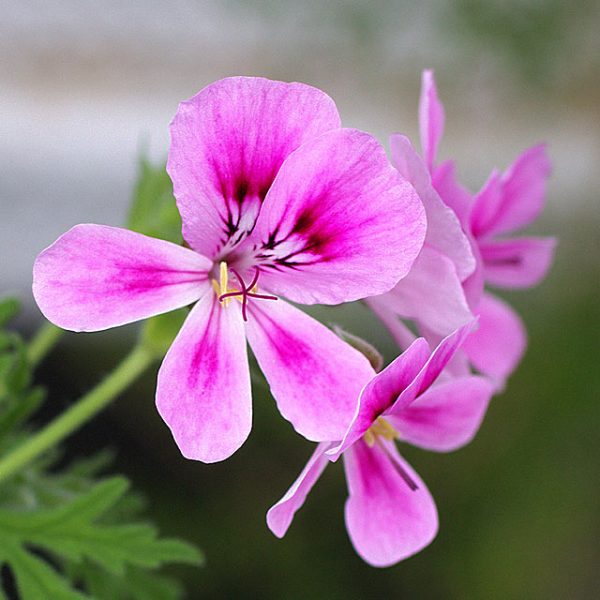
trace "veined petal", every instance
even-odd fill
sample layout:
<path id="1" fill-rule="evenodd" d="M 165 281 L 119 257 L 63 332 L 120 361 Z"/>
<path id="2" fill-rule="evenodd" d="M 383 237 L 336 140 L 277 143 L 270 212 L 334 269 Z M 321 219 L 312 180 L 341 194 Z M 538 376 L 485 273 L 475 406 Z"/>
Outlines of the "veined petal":
<path id="1" fill-rule="evenodd" d="M 380 415 L 386 412 L 396 401 L 403 391 L 409 387 L 427 362 L 430 355 L 430 349 L 425 339 L 419 337 L 404 352 L 382 371 L 374 376 L 367 384 L 361 392 L 352 421 L 339 444 L 326 452 L 333 460 L 338 458 L 342 453 L 361 438 Z"/>
<path id="2" fill-rule="evenodd" d="M 246 328 L 249 343 L 268 382 L 281 414 L 293 425 L 297 432 L 312 441 L 328 441 L 341 439 L 353 415 L 358 397 L 363 386 L 370 380 L 374 373 L 366 357 L 346 343 L 323 325 L 293 306 L 280 299 L 263 306 L 257 301 L 249 305 L 249 317 Z"/>
<path id="3" fill-rule="evenodd" d="M 395 134 L 390 137 L 390 145 L 393 163 L 399 171 L 414 187 L 423 203 L 427 219 L 427 233 L 425 239 L 426 245 L 434 248 L 451 260 L 455 267 L 460 281 L 466 279 L 473 271 L 475 267 L 475 259 L 472 252 L 470 243 L 462 228 L 457 216 L 451 208 L 444 203 L 432 184 L 431 177 L 424 162 L 414 149 L 410 141 L 405 135 Z"/>
<path id="4" fill-rule="evenodd" d="M 499 171 L 494 169 L 491 173 L 479 192 L 474 197 L 470 217 L 471 231 L 475 237 L 485 236 L 493 226 L 498 214 L 501 209 L 504 198 L 503 190 L 502 177 Z"/>
<path id="5" fill-rule="evenodd" d="M 74 227 L 60 237 L 37 257 L 33 271 L 33 294 L 40 309 L 46 318 L 62 328 L 77 331 L 98 331 L 149 317 L 185 306 L 198 299 L 208 288 L 208 272 L 212 264 L 210 260 L 186 248 L 124 229 L 100 225 L 82 224 Z"/>
<path id="6" fill-rule="evenodd" d="M 159 371 L 156 398 L 158 411 L 169 427 L 184 457 L 208 463 L 224 460 L 233 454 L 243 443 L 249 434 L 252 418 L 250 377 L 243 323 L 240 306 L 236 301 L 226 307 L 222 306 L 211 289 L 194 307 L 166 356 Z"/>
<path id="7" fill-rule="evenodd" d="M 421 94 L 419 104 L 419 121 L 421 144 L 423 156 L 429 169 L 432 170 L 434 166 L 439 143 L 443 135 L 445 117 L 443 105 L 439 99 L 433 70 L 424 70 L 422 74 Z"/>
<path id="8" fill-rule="evenodd" d="M 282 538 L 285 534 L 290 526 L 295 514 L 303 505 L 308 494 L 323 472 L 329 461 L 325 453 L 331 443 L 324 442 L 318 445 L 305 467 L 299 476 L 283 497 L 273 506 L 269 510 L 267 514 L 267 524 L 269 528 L 277 537 Z"/>
<path id="9" fill-rule="evenodd" d="M 424 449 L 442 452 L 453 451 L 469 443 L 475 435 L 481 423 L 494 390 L 492 382 L 486 378 L 477 376 L 465 376 L 438 383 L 427 390 L 398 415 L 387 417 L 392 426 L 399 432 L 402 440 Z"/>
<path id="10" fill-rule="evenodd" d="M 513 231 L 521 228 L 529 224 L 538 217 L 544 206 L 547 182 L 552 168 L 543 143 L 529 149 L 522 153 L 504 175 L 502 179 L 502 197 L 494 219 L 488 222 L 485 233 L 487 235 L 495 235 Z"/>
<path id="11" fill-rule="evenodd" d="M 437 508 L 426 486 L 409 464 L 399 456 L 393 443 L 381 441 L 370 449 L 362 440 L 344 453 L 344 463 L 349 493 L 345 508 L 346 527 L 356 552 L 370 565 L 378 567 L 389 566 L 414 554 L 428 545 L 434 538 L 438 529 Z"/>
<path id="12" fill-rule="evenodd" d="M 526 345 L 526 332 L 523 324 L 519 317 L 507 304 L 496 297 L 486 293 L 483 296 L 477 309 L 479 316 L 479 328 L 473 332 L 463 345 L 463 349 L 472 363 L 479 371 L 495 379 L 500 387 L 516 367 L 522 358 Z"/>
<path id="13" fill-rule="evenodd" d="M 167 166 L 174 185 L 174 192 L 183 221 L 183 236 L 193 249 L 215 259 L 226 244 L 231 247 L 246 237 L 252 230 L 264 199 L 281 165 L 288 155 L 304 142 L 326 131 L 340 127 L 339 116 L 333 100 L 322 91 L 302 83 L 287 83 L 252 77 L 233 77 L 218 81 L 206 87 L 190 100 L 181 103 L 171 126 L 171 144 Z"/>
<path id="14" fill-rule="evenodd" d="M 446 335 L 473 319 L 473 315 L 469 307 L 459 278 L 454 265 L 448 257 L 433 248 L 425 245 L 408 275 L 389 292 L 378 298 L 397 314 L 405 318 L 414 319 L 434 333 Z"/>
<path id="15" fill-rule="evenodd" d="M 485 278 L 490 285 L 508 288 L 522 288 L 536 285 L 544 278 L 552 262 L 556 240 L 551 238 L 520 237 L 522 238 L 485 240 L 480 242 L 480 250 L 484 262 Z"/>
<path id="16" fill-rule="evenodd" d="M 328 132 L 305 143 L 284 162 L 264 204 L 253 237 L 261 248 L 260 259 L 264 264 L 261 275 L 261 283 L 271 290 L 294 301 L 306 304 L 318 303 L 335 304 L 385 292 L 407 274 L 422 246 L 426 226 L 423 206 L 412 186 L 400 176 L 387 160 L 384 150 L 374 138 L 357 130 L 342 129 Z"/>

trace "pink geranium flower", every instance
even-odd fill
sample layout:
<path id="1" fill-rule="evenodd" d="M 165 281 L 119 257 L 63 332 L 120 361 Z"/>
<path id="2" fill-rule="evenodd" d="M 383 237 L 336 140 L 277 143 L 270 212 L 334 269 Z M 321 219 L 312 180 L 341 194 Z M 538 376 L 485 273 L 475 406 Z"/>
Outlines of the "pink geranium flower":
<path id="1" fill-rule="evenodd" d="M 394 440 L 398 439 L 426 449 L 443 452 L 451 451 L 469 442 L 479 427 L 493 390 L 489 379 L 472 375 L 460 378 L 446 377 L 442 371 L 472 329 L 468 325 L 445 338 L 432 353 L 425 339 L 419 338 L 402 354 L 379 374 L 372 371 L 361 392 L 355 414 L 341 441 L 319 444 L 302 473 L 281 500 L 270 509 L 267 516 L 268 527 L 279 537 L 285 535 L 297 510 L 302 506 L 308 494 L 329 462 L 343 454 L 349 496 L 345 508 L 346 527 L 356 551 L 369 564 L 380 567 L 389 566 L 416 553 L 430 543 L 437 533 L 438 519 L 435 504 L 424 483 L 397 451 Z"/>
<path id="2" fill-rule="evenodd" d="M 241 446 L 251 430 L 251 391 L 246 345 L 247 338 L 282 413 L 304 437 L 316 441 L 340 438 L 353 413 L 354 400 L 341 392 L 343 383 L 359 391 L 370 368 L 366 359 L 318 322 L 278 297 L 284 296 L 295 302 L 336 304 L 384 292 L 407 274 L 424 241 L 425 221 L 423 207 L 412 187 L 390 166 L 380 145 L 367 133 L 341 127 L 335 104 L 326 94 L 307 85 L 236 76 L 216 82 L 181 104 L 171 126 L 172 139 L 167 168 L 173 182 L 187 248 L 118 228 L 87 224 L 74 227 L 38 256 L 35 264 L 33 291 L 40 309 L 51 322 L 74 331 L 96 331 L 135 321 L 195 303 L 185 323 L 162 363 L 158 376 L 157 405 L 184 456 L 208 462 L 223 460 Z"/>
<path id="3" fill-rule="evenodd" d="M 394 135 L 391 140 L 394 163 L 414 183 L 409 171 L 418 172 L 420 180 L 432 185 L 443 201 L 457 216 L 470 243 L 475 262 L 475 269 L 465 278 L 459 262 L 454 261 L 455 276 L 449 264 L 442 275 L 442 260 L 434 263 L 440 273 L 436 278 L 450 282 L 438 289 L 446 299 L 445 303 L 440 300 L 441 309 L 435 314 L 421 307 L 420 297 L 413 303 L 417 309 L 389 301 L 394 292 L 384 295 L 385 302 L 375 299 L 371 306 L 394 330 L 397 338 L 402 334 L 394 322 L 394 314 L 416 319 L 424 333 L 430 333 L 432 338 L 445 334 L 444 327 L 455 325 L 470 310 L 479 316 L 479 327 L 465 343 L 463 348 L 472 364 L 480 371 L 494 377 L 500 387 L 521 360 L 526 344 L 525 329 L 519 317 L 506 303 L 484 290 L 484 285 L 518 288 L 536 284 L 544 277 L 551 263 L 555 244 L 552 238 L 523 237 L 511 238 L 499 237 L 528 225 L 539 216 L 543 207 L 550 164 L 543 145 L 535 146 L 523 152 L 504 174 L 494 171 L 480 192 L 473 196 L 456 181 L 454 161 L 447 161 L 438 166 L 436 162 L 437 151 L 444 129 L 444 108 L 439 99 L 432 71 L 424 71 L 419 109 L 420 130 L 423 159 L 418 157 L 404 136 Z M 410 276 L 401 282 L 396 288 L 408 288 L 414 269 Z M 427 243 L 414 267 L 426 257 Z M 458 238 L 454 235 L 455 245 L 459 247 Z M 435 298 L 435 292 L 430 289 L 429 294 Z M 425 167 L 429 176 L 422 173 Z M 446 252 L 446 264 L 450 255 Z M 423 193 L 415 186 L 422 197 Z"/>

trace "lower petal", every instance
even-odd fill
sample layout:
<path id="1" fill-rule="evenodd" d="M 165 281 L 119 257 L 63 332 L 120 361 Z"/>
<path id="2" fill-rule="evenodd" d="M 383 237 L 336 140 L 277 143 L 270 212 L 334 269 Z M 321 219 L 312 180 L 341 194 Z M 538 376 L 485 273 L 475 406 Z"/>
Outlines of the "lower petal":
<path id="1" fill-rule="evenodd" d="M 317 447 L 302 472 L 294 483 L 286 493 L 267 513 L 267 524 L 269 528 L 277 537 L 282 538 L 291 524 L 295 514 L 303 505 L 307 496 L 329 462 L 325 452 L 331 444 L 327 443 L 320 443 Z"/>
<path id="2" fill-rule="evenodd" d="M 523 355 L 526 345 L 526 331 L 518 315 L 504 302 L 489 294 L 484 294 L 477 310 L 479 317 L 479 328 L 470 335 L 463 345 L 463 349 L 477 370 L 497 380 L 500 387 L 516 367 Z"/>
<path id="3" fill-rule="evenodd" d="M 177 444 L 184 457 L 210 463 L 226 459 L 242 445 L 250 432 L 252 416 L 250 378 L 243 322 L 240 308 L 237 302 L 225 308 L 211 291 L 198 301 L 166 356 L 158 374 L 156 401 L 159 412 L 171 430 Z"/>
<path id="4" fill-rule="evenodd" d="M 211 263 L 208 259 L 186 248 L 124 229 L 99 225 L 84 224 L 73 227 L 37 257 L 33 273 L 33 294 L 42 312 L 50 321 L 63 328 L 76 331 L 96 331 L 132 322 L 185 306 L 196 300 L 208 289 L 207 276 Z"/>
<path id="5" fill-rule="evenodd" d="M 344 453 L 344 463 L 349 493 L 345 509 L 346 526 L 352 542 L 358 554 L 370 565 L 378 567 L 390 566 L 416 553 L 428 545 L 434 538 L 438 529 L 438 518 L 434 501 L 422 480 L 398 454 L 393 444 L 383 442 L 370 448 L 361 440 Z"/>
<path id="6" fill-rule="evenodd" d="M 419 447 L 429 450 L 444 452 L 456 450 L 470 442 L 479 428 L 494 390 L 492 382 L 486 378 L 477 376 L 457 377 L 435 385 L 419 397 L 399 415 L 387 417 L 390 422 L 400 434 L 402 440 Z"/>
<path id="7" fill-rule="evenodd" d="M 268 382 L 281 414 L 292 423 L 297 432 L 312 441 L 326 441 L 341 440 L 353 416 L 361 389 L 373 377 L 374 372 L 366 357 L 352 347 L 319 322 L 284 301 L 269 302 L 267 308 L 261 308 L 258 302 L 249 305 L 250 318 L 246 325 L 247 339 Z"/>
<path id="8" fill-rule="evenodd" d="M 552 262 L 556 240 L 552 238 L 516 238 L 511 239 L 480 242 L 480 248 L 484 263 L 485 279 L 490 285 L 507 288 L 520 288 L 534 286 L 543 280 Z"/>

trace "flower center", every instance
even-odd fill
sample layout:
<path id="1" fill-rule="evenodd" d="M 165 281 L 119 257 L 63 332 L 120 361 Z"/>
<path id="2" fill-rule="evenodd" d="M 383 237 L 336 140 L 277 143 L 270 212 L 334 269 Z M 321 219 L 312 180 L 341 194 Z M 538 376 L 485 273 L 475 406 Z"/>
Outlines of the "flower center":
<path id="1" fill-rule="evenodd" d="M 400 437 L 399 434 L 393 426 L 386 420 L 382 417 L 378 417 L 368 430 L 365 432 L 364 437 L 365 442 L 369 447 L 373 447 L 378 436 L 380 436 L 387 440 L 391 441 Z"/>
<path id="2" fill-rule="evenodd" d="M 278 300 L 276 296 L 261 294 L 257 293 L 257 283 L 260 271 L 256 266 L 254 269 L 254 275 L 250 283 L 247 286 L 241 275 L 234 268 L 228 268 L 227 263 L 223 261 L 219 263 L 219 282 L 212 278 L 211 283 L 219 300 L 225 308 L 234 297 L 242 303 L 242 314 L 244 321 L 247 321 L 247 304 L 248 298 L 271 300 Z M 231 271 L 237 280 L 238 285 L 238 289 L 229 287 L 229 271 Z"/>

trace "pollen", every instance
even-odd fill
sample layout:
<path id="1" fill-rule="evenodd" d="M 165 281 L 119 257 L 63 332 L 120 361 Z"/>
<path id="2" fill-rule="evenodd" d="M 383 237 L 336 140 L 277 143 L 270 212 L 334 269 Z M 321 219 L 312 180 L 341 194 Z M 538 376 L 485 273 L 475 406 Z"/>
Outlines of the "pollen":
<path id="1" fill-rule="evenodd" d="M 365 442 L 369 447 L 373 447 L 378 436 L 380 436 L 385 439 L 391 441 L 400 437 L 398 432 L 388 421 L 379 416 L 376 420 L 366 432 L 363 437 Z"/>

